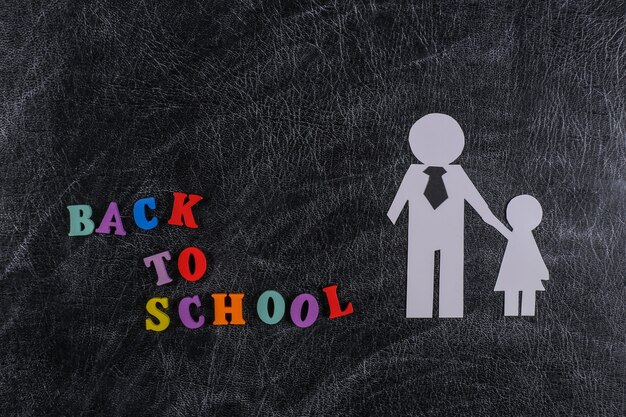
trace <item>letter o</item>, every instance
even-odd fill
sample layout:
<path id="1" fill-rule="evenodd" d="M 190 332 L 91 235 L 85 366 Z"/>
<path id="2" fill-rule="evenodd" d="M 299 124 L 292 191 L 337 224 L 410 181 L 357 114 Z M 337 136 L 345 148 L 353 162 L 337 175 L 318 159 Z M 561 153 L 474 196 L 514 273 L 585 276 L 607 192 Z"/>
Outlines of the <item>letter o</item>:
<path id="1" fill-rule="evenodd" d="M 266 324 L 273 325 L 281 321 L 285 313 L 285 301 L 281 294 L 273 290 L 268 290 L 261 294 L 257 302 L 257 313 L 260 319 Z M 269 310 L 269 302 L 270 298 L 273 301 L 274 309 L 273 313 L 270 317 Z"/>
<path id="2" fill-rule="evenodd" d="M 319 305 L 316 298 L 312 295 L 307 293 L 304 293 L 297 296 L 293 301 L 290 308 L 291 319 L 295 325 L 301 328 L 306 328 L 311 326 L 317 319 L 319 312 Z M 307 315 L 304 320 L 301 317 L 302 310 L 305 302 L 308 303 L 308 310 Z"/>
<path id="3" fill-rule="evenodd" d="M 183 278 L 190 282 L 194 282 L 200 279 L 205 274 L 207 266 L 206 258 L 203 252 L 199 249 L 195 247 L 188 247 L 181 252 L 178 258 L 178 269 Z M 194 273 L 191 272 L 189 263 L 191 255 L 194 257 L 195 264 Z"/>

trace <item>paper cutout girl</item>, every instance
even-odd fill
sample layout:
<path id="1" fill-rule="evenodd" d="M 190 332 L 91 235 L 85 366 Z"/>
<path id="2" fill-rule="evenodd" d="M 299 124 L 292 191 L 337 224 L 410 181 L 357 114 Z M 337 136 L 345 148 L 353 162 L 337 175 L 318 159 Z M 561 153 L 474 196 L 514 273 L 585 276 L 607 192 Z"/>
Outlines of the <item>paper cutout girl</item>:
<path id="1" fill-rule="evenodd" d="M 508 242 L 498 276 L 494 291 L 504 291 L 504 316 L 517 316 L 519 312 L 519 293 L 522 293 L 521 315 L 526 316 L 535 316 L 535 305 L 536 291 L 545 291 L 541 280 L 549 280 L 549 273 L 540 253 L 532 232 L 539 224 L 542 218 L 542 209 L 540 203 L 533 197 L 529 195 L 521 195 L 512 199 L 507 206 L 506 214 L 509 224 L 513 227 L 513 231 L 508 233 Z"/>

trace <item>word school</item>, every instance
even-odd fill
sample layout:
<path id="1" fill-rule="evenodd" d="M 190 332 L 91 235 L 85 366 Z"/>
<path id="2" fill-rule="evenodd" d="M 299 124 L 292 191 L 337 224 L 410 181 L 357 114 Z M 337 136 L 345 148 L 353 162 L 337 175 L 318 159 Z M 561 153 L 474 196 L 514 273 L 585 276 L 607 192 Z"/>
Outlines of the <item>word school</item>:
<path id="1" fill-rule="evenodd" d="M 219 294 L 211 294 L 214 306 L 213 325 L 221 326 L 226 325 L 245 325 L 242 301 L 245 295 L 241 293 Z M 289 313 L 292 322 L 299 328 L 306 328 L 312 326 L 318 318 L 320 309 L 317 299 L 311 294 L 303 293 L 295 297 L 291 304 Z M 275 290 L 269 290 L 262 293 L 257 300 L 256 310 L 259 318 L 265 324 L 274 325 L 280 322 L 285 315 L 286 305 L 283 296 Z M 199 314 L 193 315 L 191 309 L 192 305 L 196 311 L 203 306 L 199 294 L 182 298 L 178 304 L 178 316 L 183 325 L 189 329 L 197 329 L 205 325 L 205 315 Z M 146 311 L 153 317 L 146 319 L 146 330 L 162 331 L 168 328 L 170 324 L 170 318 L 166 311 L 159 309 L 159 305 L 166 310 L 169 306 L 169 299 L 165 297 L 154 297 L 147 302 Z M 322 289 L 326 296 L 330 313 L 329 319 L 334 319 L 352 314 L 354 310 L 351 302 L 347 303 L 346 307 L 342 309 L 337 295 L 337 285 L 330 285 Z M 230 298 L 230 305 L 226 305 L 226 298 Z"/>
<path id="2" fill-rule="evenodd" d="M 97 228 L 92 218 L 93 210 L 88 204 L 66 206 L 70 215 L 69 236 L 87 236 L 93 233 L 123 236 L 127 234 L 116 202 L 111 201 Z M 243 293 L 217 293 L 211 295 L 214 307 L 213 325 L 246 325 L 243 315 Z M 173 226 L 192 228 L 199 228 L 191 209 L 204 198 L 200 195 L 174 192 L 171 215 L 167 223 Z M 195 247 L 186 247 L 179 255 L 177 261 L 178 271 L 181 277 L 190 282 L 196 282 L 205 275 L 207 268 L 207 260 L 202 250 Z M 320 310 L 318 301 L 312 294 L 302 293 L 295 297 L 291 303 L 289 313 L 291 320 L 297 327 L 304 328 L 312 326 L 318 318 Z M 256 304 L 256 311 L 259 318 L 264 324 L 273 325 L 279 323 L 285 315 L 286 307 L 285 299 L 278 291 L 268 290 L 260 295 Z M 167 311 L 170 303 L 168 297 L 155 297 L 148 300 L 145 312 L 151 316 L 144 321 L 146 330 L 159 332 L 169 328 L 170 318 Z M 206 320 L 204 314 L 197 314 L 203 303 L 198 295 L 181 298 L 178 304 L 178 316 L 182 324 L 189 329 L 196 329 L 202 327 Z M 156 210 L 157 202 L 153 196 L 137 200 L 133 207 L 133 218 L 137 227 L 143 230 L 153 230 L 160 222 L 156 216 L 148 214 L 148 210 Z M 157 277 L 156 285 L 161 286 L 174 282 L 167 271 L 166 262 L 173 258 L 169 250 L 142 258 L 147 269 L 154 267 Z M 329 310 L 329 319 L 334 319 L 352 314 L 354 310 L 351 302 L 347 302 L 342 309 L 337 293 L 337 285 L 331 285 L 321 288 L 325 294 Z"/>

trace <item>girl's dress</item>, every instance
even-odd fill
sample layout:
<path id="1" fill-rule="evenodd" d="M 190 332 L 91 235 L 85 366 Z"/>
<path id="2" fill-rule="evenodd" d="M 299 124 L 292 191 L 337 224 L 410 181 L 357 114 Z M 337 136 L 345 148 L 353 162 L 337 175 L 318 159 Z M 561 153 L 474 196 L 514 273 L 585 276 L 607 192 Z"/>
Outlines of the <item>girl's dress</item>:
<path id="1" fill-rule="evenodd" d="M 549 272 L 543 260 L 531 231 L 517 232 L 513 231 L 506 247 L 505 252 L 496 283 L 494 291 L 543 291 L 544 287 L 541 281 L 549 279 Z"/>

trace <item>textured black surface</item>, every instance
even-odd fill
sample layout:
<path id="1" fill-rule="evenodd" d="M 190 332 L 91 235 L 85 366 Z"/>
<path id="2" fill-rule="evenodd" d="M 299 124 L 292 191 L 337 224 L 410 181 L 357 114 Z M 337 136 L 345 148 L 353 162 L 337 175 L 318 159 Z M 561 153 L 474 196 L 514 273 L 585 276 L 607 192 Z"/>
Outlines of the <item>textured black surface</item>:
<path id="1" fill-rule="evenodd" d="M 347 2 L 138 2 L 10 1 L 0 5 L 1 153 L 0 401 L 3 415 L 191 416 L 208 415 L 618 416 L 625 414 L 625 173 L 626 92 L 624 79 L 626 23 L 622 2 Z M 406 212 L 394 228 L 385 215 L 406 168 L 414 160 L 407 141 L 410 124 L 430 111 L 453 115 L 465 130 L 468 144 L 460 161 L 498 217 L 504 220 L 504 206 L 513 196 L 529 192 L 542 202 L 545 216 L 535 235 L 551 274 L 534 319 L 502 318 L 502 295 L 492 292 L 505 241 L 468 208 L 466 214 L 466 317 L 461 320 L 405 320 Z M 225 291 L 245 292 L 247 326 L 185 330 L 176 318 L 164 333 L 146 332 L 144 304 L 152 296 L 169 296 L 174 308 L 182 296 Z M 339 283 L 341 296 L 353 300 L 356 314 L 333 322 L 323 319 L 304 331 L 285 321 L 269 327 L 255 318 L 253 301 L 265 289 L 279 289 L 288 299 L 330 283 Z M 172 265 L 173 284 L 156 288 L 154 274 L 143 266 L 142 257 L 168 249 L 177 254 L 189 244 L 202 248 L 212 259 L 211 271 L 197 284 L 182 280 Z M 118 201 L 130 234 L 124 237 L 69 238 L 67 204 L 91 203 L 98 220 L 111 200 Z M 200 230 L 165 226 L 174 190 L 205 195 L 196 215 Z M 157 196 L 162 226 L 142 233 L 132 224 L 132 202 L 151 195 Z"/>

